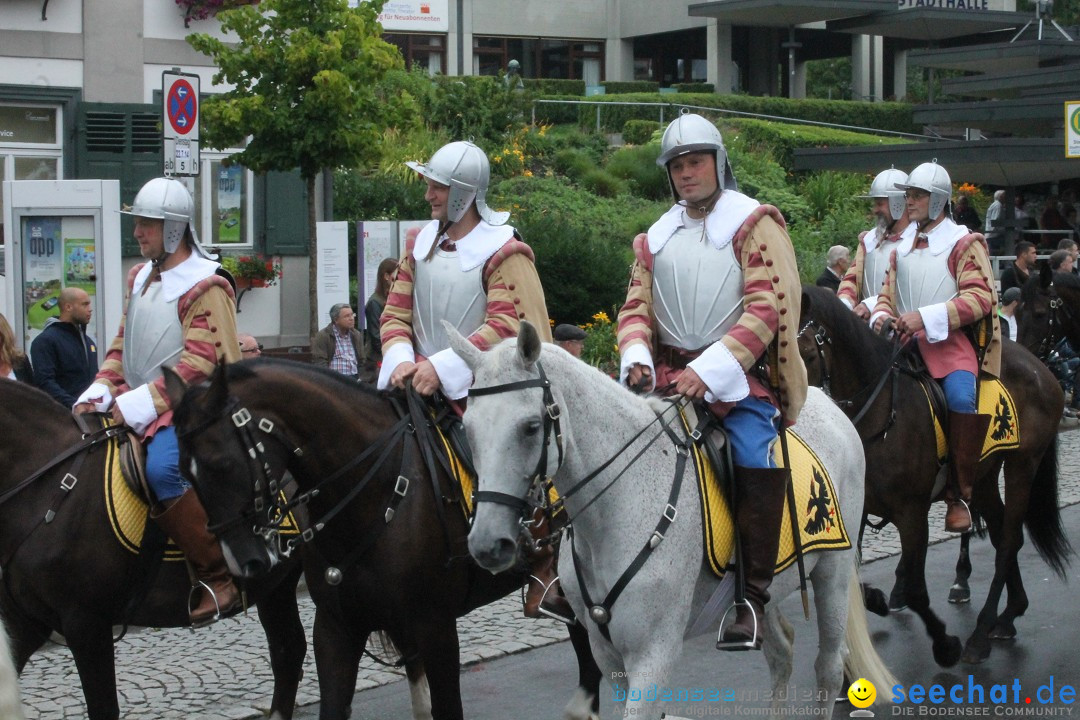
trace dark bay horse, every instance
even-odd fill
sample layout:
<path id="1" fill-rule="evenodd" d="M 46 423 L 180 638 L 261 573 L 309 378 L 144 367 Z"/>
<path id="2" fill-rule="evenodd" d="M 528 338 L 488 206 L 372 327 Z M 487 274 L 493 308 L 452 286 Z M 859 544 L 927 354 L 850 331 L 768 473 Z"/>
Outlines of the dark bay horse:
<path id="1" fill-rule="evenodd" d="M 925 581 L 925 563 L 928 540 L 928 513 L 939 468 L 931 411 L 926 396 L 915 377 L 895 369 L 895 344 L 876 334 L 831 292 L 804 285 L 803 323 L 809 323 L 822 340 L 816 362 L 822 363 L 832 397 L 855 420 L 866 451 L 867 471 L 865 511 L 897 526 L 902 550 L 896 576 L 903 577 L 908 606 L 921 617 L 933 642 L 934 660 L 947 668 L 961 658 L 959 642 L 931 609 Z M 962 660 L 978 663 L 989 657 L 991 639 L 1016 637 L 1015 619 L 1026 611 L 1028 603 L 1016 557 L 1024 541 L 1024 524 L 1039 554 L 1062 577 L 1071 549 L 1062 529 L 1057 500 L 1057 429 L 1063 406 L 1062 390 L 1048 369 L 1018 343 L 1003 341 L 1001 380 L 1016 404 L 1020 446 L 991 454 L 980 463 L 972 504 L 985 520 L 996 555 L 993 581 L 974 628 L 963 649 Z M 1005 467 L 1005 504 L 997 490 L 1000 468 Z M 1004 612 L 998 615 L 999 598 L 1006 587 L 1009 594 Z"/>
<path id="2" fill-rule="evenodd" d="M 308 551 L 304 561 L 308 587 L 316 605 L 314 636 L 323 720 L 347 718 L 354 693 L 359 662 L 370 633 L 383 630 L 402 655 L 417 717 L 457 720 L 462 718 L 457 618 L 522 587 L 525 567 L 494 575 L 478 567 L 469 556 L 466 543 L 469 525 L 456 497 L 461 493 L 421 436 L 431 430 L 394 406 L 408 401 L 404 394 L 379 393 L 331 371 L 290 362 L 261 359 L 220 369 L 206 385 L 185 389 L 179 379 L 167 373 L 170 396 L 178 400 L 176 416 L 182 467 L 192 467 L 193 481 L 227 553 L 249 576 L 264 573 L 299 544 L 284 545 L 276 530 L 280 510 L 272 500 L 274 484 L 288 471 L 295 480 L 312 521 L 300 543 Z M 586 632 L 579 624 L 570 629 L 581 672 L 577 704 L 588 694 L 582 718 L 596 711 L 600 675 L 589 651 Z M 430 690 L 430 716 L 424 706 L 424 684 Z"/>
<path id="3" fill-rule="evenodd" d="M 121 717 L 116 692 L 113 646 L 113 626 L 183 627 L 190 624 L 187 606 L 190 582 L 183 562 L 163 562 L 141 601 L 126 611 L 134 589 L 140 587 L 143 574 L 137 555 L 123 546 L 113 531 L 104 488 L 105 444 L 98 444 L 59 463 L 33 480 L 32 475 L 84 440 L 70 413 L 41 391 L 28 385 L 0 378 L 0 550 L 3 577 L 0 604 L 11 638 L 12 651 L 18 671 L 54 631 L 64 636 L 76 663 L 86 702 L 86 716 L 92 720 L 112 720 Z M 297 606 L 296 587 L 301 572 L 298 562 L 285 564 L 265 580 L 246 584 L 267 636 L 275 684 L 271 711 L 273 720 L 292 718 L 307 645 Z"/>
<path id="4" fill-rule="evenodd" d="M 1016 316 L 1018 324 L 1017 341 L 1045 362 L 1052 351 L 1064 337 L 1075 350 L 1080 349 L 1080 277 L 1071 273 L 1054 273 L 1045 263 L 1038 274 L 1032 274 L 1022 289 L 1022 301 Z"/>

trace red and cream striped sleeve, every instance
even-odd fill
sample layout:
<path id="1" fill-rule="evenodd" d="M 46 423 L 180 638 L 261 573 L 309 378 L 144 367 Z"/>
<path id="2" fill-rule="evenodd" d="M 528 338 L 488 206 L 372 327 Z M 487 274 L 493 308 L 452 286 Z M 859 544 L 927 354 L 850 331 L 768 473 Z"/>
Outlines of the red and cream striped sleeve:
<path id="1" fill-rule="evenodd" d="M 854 260 L 842 280 L 837 291 L 837 296 L 853 308 L 860 302 L 862 293 L 861 289 L 862 275 L 866 252 L 864 240 L 867 232 L 860 233 Z M 866 291 L 868 295 L 873 293 Z"/>
<path id="2" fill-rule="evenodd" d="M 504 245 L 488 260 L 484 270 L 484 281 L 487 297 L 485 322 L 467 339 L 483 352 L 507 338 L 517 336 L 521 320 L 527 320 L 536 327 L 542 341 L 551 342 L 551 332 L 543 289 L 535 267 L 533 250 L 519 239 L 512 239 Z"/>
<path id="3" fill-rule="evenodd" d="M 380 320 L 380 334 L 384 357 L 388 349 L 396 344 L 407 343 L 411 346 L 413 342 L 412 315 L 413 311 L 413 288 L 415 273 L 415 265 L 412 256 L 412 245 L 413 235 L 407 242 L 406 250 L 398 265 Z"/>
<path id="4" fill-rule="evenodd" d="M 633 244 L 635 259 L 625 301 L 618 314 L 617 323 L 617 342 L 620 354 L 624 354 L 630 346 L 641 344 L 651 353 L 653 346 L 652 309 L 652 257 L 647 245 L 647 235 L 643 233 L 636 237 Z"/>
<path id="5" fill-rule="evenodd" d="M 888 316 L 894 318 L 898 317 L 896 302 L 896 292 L 895 283 L 897 256 L 897 252 L 895 248 L 890 253 L 889 263 L 882 286 L 878 295 L 878 300 L 873 310 L 873 315 L 880 313 L 884 313 Z"/>
<path id="6" fill-rule="evenodd" d="M 954 330 L 971 324 L 990 314 L 997 304 L 996 292 L 990 278 L 992 278 L 988 253 L 983 238 L 980 234 L 974 233 L 961 238 L 951 252 L 949 260 L 950 268 L 957 280 L 958 295 L 946 303 L 949 320 L 949 329 Z"/>

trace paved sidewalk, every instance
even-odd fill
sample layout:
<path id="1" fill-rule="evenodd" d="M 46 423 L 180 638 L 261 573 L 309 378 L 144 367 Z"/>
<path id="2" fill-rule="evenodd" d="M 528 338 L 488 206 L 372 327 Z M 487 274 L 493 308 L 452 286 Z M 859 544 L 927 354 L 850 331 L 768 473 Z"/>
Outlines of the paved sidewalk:
<path id="1" fill-rule="evenodd" d="M 268 710 L 273 685 L 262 630 L 254 614 L 216 624 L 205 631 L 150 629 L 131 631 L 116 648 L 116 665 L 122 717 L 160 720 L 197 717 L 206 720 L 237 720 L 260 717 Z M 548 620 L 529 620 L 522 617 L 519 597 L 512 596 L 480 609 L 458 621 L 463 665 L 566 640 L 566 631 L 560 623 Z M 84 717 L 83 699 L 76 669 L 67 649 L 50 643 L 33 657 L 19 679 L 29 720 L 56 720 Z M 1059 444 L 1059 498 L 1062 505 L 1080 503 L 1080 432 L 1063 432 Z M 899 538 L 891 526 L 878 533 L 867 533 L 864 545 L 864 560 L 873 561 L 899 554 Z M 404 673 L 380 666 L 365 657 L 356 686 L 361 690 L 398 680 Z M 318 702 L 318 687 L 313 655 L 309 648 L 298 704 L 306 705 Z M 943 531 L 944 504 L 935 504 L 930 515 L 930 542 L 941 542 L 954 537 Z M 314 612 L 310 599 L 305 594 L 300 603 L 302 618 L 310 636 Z M 937 588 L 937 596 L 944 603 L 946 588 Z"/>

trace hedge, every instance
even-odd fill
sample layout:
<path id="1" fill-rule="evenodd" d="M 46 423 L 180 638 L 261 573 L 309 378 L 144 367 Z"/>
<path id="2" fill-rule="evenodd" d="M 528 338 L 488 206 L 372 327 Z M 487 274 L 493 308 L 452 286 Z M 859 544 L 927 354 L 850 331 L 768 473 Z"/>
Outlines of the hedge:
<path id="1" fill-rule="evenodd" d="M 584 96 L 586 87 L 584 80 L 531 78 L 524 78 L 523 82 L 525 89 L 543 94 L 571 96 L 569 95 Z"/>
<path id="2" fill-rule="evenodd" d="M 792 153 L 797 148 L 807 148 L 837 146 L 866 146 L 909 142 L 901 138 L 889 136 L 880 136 L 825 127 L 772 122 L 739 117 L 721 116 L 716 121 L 721 127 L 734 128 L 748 145 L 769 145 L 780 164 L 785 167 L 791 167 Z"/>
<path id="3" fill-rule="evenodd" d="M 577 124 L 579 120 L 579 108 L 593 106 L 584 106 L 571 104 L 534 103 L 532 107 L 536 122 L 542 124 Z M 582 100 L 582 95 L 544 95 L 536 99 L 551 100 L 557 100 L 578 101 Z M 592 127 L 595 127 L 595 118 Z"/>
<path id="4" fill-rule="evenodd" d="M 599 84 L 605 88 L 605 94 L 650 93 L 659 93 L 659 82 L 651 81 L 603 81 Z"/>
<path id="5" fill-rule="evenodd" d="M 652 93 L 636 93 L 617 97 L 599 96 L 589 99 L 601 102 L 631 102 L 654 103 L 648 106 L 615 105 L 601 110 L 601 128 L 607 132 L 618 132 L 629 119 L 642 119 L 659 121 L 662 102 L 664 122 L 670 121 L 679 108 L 680 104 L 762 114 L 901 132 L 920 132 L 921 128 L 912 120 L 912 106 L 908 103 L 802 99 L 732 95 L 677 94 L 660 96 Z M 596 106 L 579 106 L 578 121 L 582 126 L 596 127 Z"/>
<path id="6" fill-rule="evenodd" d="M 678 93 L 701 94 L 713 94 L 715 91 L 713 83 L 675 83 L 670 86 L 675 89 Z"/>
<path id="7" fill-rule="evenodd" d="M 629 120 L 623 125 L 622 132 L 624 142 L 635 145 L 642 145 L 647 143 L 651 140 L 652 136 L 661 126 L 658 121 L 646 120 L 638 120 Z"/>

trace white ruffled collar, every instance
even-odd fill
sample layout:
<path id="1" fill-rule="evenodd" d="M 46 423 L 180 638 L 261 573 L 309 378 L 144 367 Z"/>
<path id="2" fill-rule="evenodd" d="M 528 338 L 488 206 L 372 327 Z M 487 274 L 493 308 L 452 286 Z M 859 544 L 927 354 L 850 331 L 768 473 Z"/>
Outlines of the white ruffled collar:
<path id="1" fill-rule="evenodd" d="M 464 237 L 454 243 L 462 272 L 468 272 L 481 266 L 514 237 L 514 228 L 509 225 L 494 226 L 483 220 Z M 440 221 L 434 220 L 423 227 L 416 237 L 413 248 L 414 261 L 424 261 L 437 239 L 437 234 Z"/>
<path id="2" fill-rule="evenodd" d="M 171 302 L 185 294 L 199 282 L 215 273 L 220 264 L 214 261 L 202 257 L 193 253 L 189 258 L 176 267 L 163 271 L 160 276 L 162 284 L 162 298 L 167 302 Z M 152 263 L 147 262 L 141 268 L 135 279 L 132 292 L 136 293 L 141 291 L 152 271 Z"/>
<path id="3" fill-rule="evenodd" d="M 958 225 L 951 219 L 947 217 L 926 235 L 929 252 L 935 256 L 952 249 L 958 240 L 971 233 L 965 226 Z M 918 228 L 916 223 L 911 222 L 902 234 L 896 251 L 901 255 L 907 255 L 913 250 L 917 236 Z"/>
<path id="4" fill-rule="evenodd" d="M 730 244 L 748 216 L 759 206 L 759 202 L 734 190 L 725 190 L 713 209 L 705 218 L 705 233 L 711 244 L 717 249 L 721 249 Z M 659 252 L 674 233 L 686 225 L 685 206 L 676 204 L 659 219 L 648 231 L 649 250 L 654 255 Z"/>

